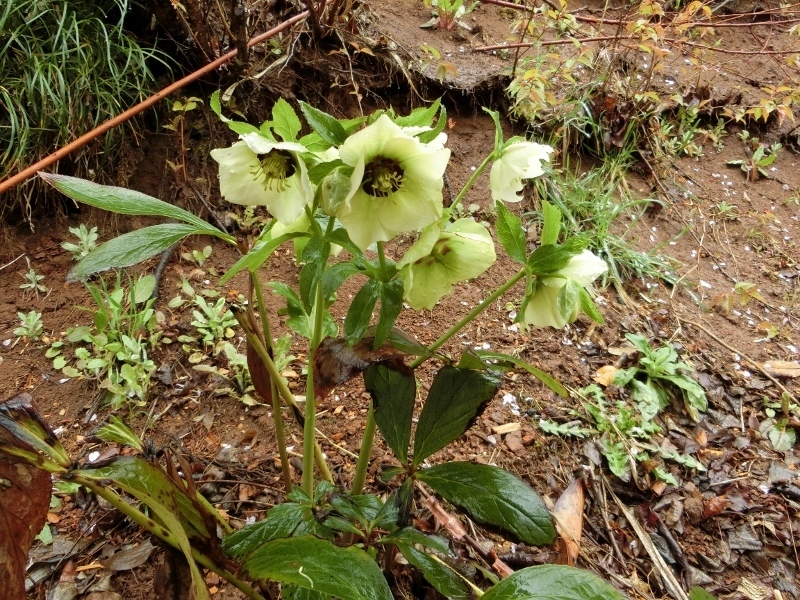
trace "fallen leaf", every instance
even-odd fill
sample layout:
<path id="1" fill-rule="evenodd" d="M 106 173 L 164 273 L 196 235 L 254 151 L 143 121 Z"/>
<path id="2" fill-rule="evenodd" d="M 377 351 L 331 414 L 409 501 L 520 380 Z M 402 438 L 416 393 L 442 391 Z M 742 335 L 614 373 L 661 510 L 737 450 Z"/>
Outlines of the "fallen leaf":
<path id="1" fill-rule="evenodd" d="M 557 501 L 553 510 L 553 515 L 556 523 L 556 527 L 561 539 L 561 545 L 556 563 L 574 566 L 580 551 L 580 540 L 582 535 L 583 517 L 585 497 L 585 489 L 582 479 L 575 479 L 561 495 Z"/>
<path id="2" fill-rule="evenodd" d="M 705 501 L 703 505 L 703 518 L 706 519 L 718 516 L 720 514 L 729 506 L 730 502 L 727 497 L 723 495 L 724 496 L 716 496 Z"/>
<path id="3" fill-rule="evenodd" d="M 786 377 L 791 378 L 800 377 L 800 362 L 795 361 L 771 360 L 760 364 L 761 368 L 771 375 L 779 377 Z"/>
<path id="4" fill-rule="evenodd" d="M 149 539 L 142 543 L 120 550 L 108 559 L 103 561 L 97 561 L 104 567 L 112 571 L 125 571 L 133 569 L 145 563 L 155 549 Z"/>
<path id="5" fill-rule="evenodd" d="M 618 370 L 618 368 L 613 365 L 606 365 L 598 369 L 593 379 L 597 383 L 605 387 L 611 385 Z"/>

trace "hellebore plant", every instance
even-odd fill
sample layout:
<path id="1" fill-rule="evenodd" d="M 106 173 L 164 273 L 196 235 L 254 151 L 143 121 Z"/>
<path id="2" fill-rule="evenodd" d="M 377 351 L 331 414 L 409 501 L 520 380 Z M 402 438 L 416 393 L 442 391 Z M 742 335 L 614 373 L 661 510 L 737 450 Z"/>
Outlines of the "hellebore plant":
<path id="1" fill-rule="evenodd" d="M 586 288 L 605 268 L 586 248 L 585 239 L 559 240 L 560 211 L 544 202 L 542 239 L 532 252 L 520 220 L 502 202 L 517 201 L 522 180 L 542 175 L 552 149 L 517 138 L 504 142 L 497 113 L 490 112 L 496 123 L 495 147 L 453 202 L 456 207 L 480 175 L 492 163 L 491 192 L 497 200 L 496 238 L 521 269 L 427 347 L 405 335 L 394 325 L 406 302 L 411 308 L 431 308 L 459 282 L 481 276 L 497 259 L 488 228 L 470 219 L 451 220 L 452 210 L 442 207 L 443 176 L 450 156 L 442 131 L 447 120 L 440 102 L 399 117 L 391 109 L 356 119 L 339 120 L 306 104 L 299 105 L 311 132 L 301 137 L 302 122 L 290 105 L 281 99 L 273 106 L 272 119 L 258 127 L 224 118 L 217 93 L 209 105 L 241 139 L 230 147 L 211 151 L 219 166 L 221 194 L 232 203 L 264 205 L 274 219 L 255 240 L 241 241 L 177 207 L 139 193 L 57 175 L 42 175 L 49 183 L 76 200 L 116 212 L 162 216 L 177 222 L 146 227 L 104 243 L 77 264 L 69 277 L 81 279 L 104 269 L 125 267 L 156 255 L 187 235 L 209 235 L 236 246 L 243 255 L 221 278 L 221 285 L 247 270 L 252 294 L 245 306 L 231 293 L 228 305 L 247 336 L 250 373 L 257 393 L 272 405 L 288 501 L 271 509 L 265 519 L 220 540 L 230 559 L 216 571 L 255 599 L 261 595 L 237 577 L 280 582 L 287 597 L 326 598 L 389 600 L 392 596 L 385 576 L 393 570 L 398 553 L 437 590 L 446 597 L 494 600 L 553 593 L 566 598 L 622 598 L 618 592 L 589 573 L 558 565 L 497 572 L 508 577 L 485 592 L 490 580 L 468 581 L 440 558 L 453 554 L 447 541 L 410 527 L 411 512 L 421 484 L 480 522 L 508 531 L 516 539 L 529 544 L 550 544 L 556 535 L 552 518 L 537 494 L 524 481 L 496 466 L 462 462 L 430 464 L 434 454 L 463 435 L 500 386 L 499 372 L 520 366 L 562 396 L 566 389 L 550 376 L 513 357 L 495 352 L 469 350 L 454 358 L 437 350 L 517 283 L 525 281 L 518 318 L 526 323 L 562 327 L 583 312 L 602 322 Z M 370 398 L 362 444 L 349 494 L 335 488 L 316 434 L 316 403 L 337 386 L 362 371 Z M 300 407 L 273 360 L 273 335 L 265 306 L 260 269 L 277 247 L 293 241 L 300 267 L 297 287 L 274 281 L 265 286 L 286 301 L 287 326 L 309 342 L 304 407 Z M 148 529 L 207 567 L 209 557 L 185 546 L 186 535 L 164 534 L 191 520 L 184 511 L 201 510 L 188 481 L 170 488 L 170 494 L 190 494 L 191 502 L 175 497 L 179 521 L 154 508 L 159 498 L 146 500 L 159 524 Z M 399 480 L 387 499 L 363 492 L 377 429 L 397 459 L 396 466 L 382 471 L 383 481 Z M 302 485 L 294 486 L 285 441 L 284 407 L 303 431 Z M 329 311 L 342 284 L 356 274 L 364 281 L 347 308 L 342 331 Z M 425 361 L 439 363 L 420 412 L 414 417 L 418 390 L 416 368 Z M 127 478 L 123 486 L 113 466 L 93 475 L 91 489 L 98 490 L 100 475 L 139 499 L 149 494 Z M 420 232 L 416 243 L 391 257 L 384 244 L 407 232 Z M 348 253 L 333 260 L 336 246 Z M 200 539 L 208 547 L 208 529 Z"/>

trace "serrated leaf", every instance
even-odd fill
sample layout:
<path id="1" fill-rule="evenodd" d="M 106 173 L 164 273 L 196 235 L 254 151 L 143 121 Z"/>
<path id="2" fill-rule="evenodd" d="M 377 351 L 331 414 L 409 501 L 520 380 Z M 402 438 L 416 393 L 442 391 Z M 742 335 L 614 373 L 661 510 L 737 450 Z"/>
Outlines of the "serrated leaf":
<path id="1" fill-rule="evenodd" d="M 297 503 L 286 502 L 277 505 L 270 509 L 264 520 L 248 525 L 237 531 L 225 537 L 222 541 L 222 547 L 229 556 L 241 560 L 266 543 L 275 539 L 290 537 L 297 529 L 303 521 L 305 508 Z"/>
<path id="2" fill-rule="evenodd" d="M 368 554 L 356 547 L 340 547 L 328 541 L 309 536 L 272 540 L 252 553 L 244 564 L 242 569 L 254 579 L 268 579 L 297 586 L 349 600 L 392 600 L 393 596 L 380 568 Z"/>
<path id="3" fill-rule="evenodd" d="M 445 366 L 436 375 L 420 415 L 415 435 L 413 463 L 415 467 L 427 458 L 461 436 L 469 427 L 481 408 L 487 402 L 494 396 L 500 383 L 499 379 L 489 373 L 449 366 Z"/>
<path id="4" fill-rule="evenodd" d="M 306 120 L 315 132 L 326 142 L 334 146 L 341 145 L 347 139 L 348 134 L 340 122 L 332 116 L 302 101 L 300 103 L 301 110 Z"/>
<path id="5" fill-rule="evenodd" d="M 429 143 L 438 137 L 439 134 L 443 131 L 447 122 L 446 109 L 443 105 L 439 107 L 439 114 L 436 125 L 429 131 L 425 131 L 418 135 L 418 139 L 423 143 Z"/>
<path id="6" fill-rule="evenodd" d="M 590 294 L 587 292 L 585 288 L 581 287 L 579 291 L 580 310 L 595 322 L 601 325 L 605 324 L 604 318 L 597 308 Z"/>
<path id="7" fill-rule="evenodd" d="M 503 353 L 481 350 L 474 352 L 482 359 L 506 361 L 519 368 L 523 369 L 538 379 L 550 389 L 562 397 L 567 397 L 568 393 L 566 389 L 561 383 L 545 372 L 516 357 Z"/>
<path id="8" fill-rule="evenodd" d="M 272 127 L 276 134 L 286 142 L 294 142 L 302 127 L 301 123 L 296 113 L 289 103 L 282 98 L 278 98 L 272 109 Z"/>
<path id="9" fill-rule="evenodd" d="M 558 245 L 540 245 L 528 258 L 528 265 L 532 273 L 536 275 L 548 275 L 563 268 L 568 264 L 570 259 L 577 253 Z"/>
<path id="10" fill-rule="evenodd" d="M 357 266 L 350 262 L 335 263 L 327 268 L 322 278 L 322 289 L 323 297 L 328 298 L 339 289 L 340 286 L 351 276 L 361 272 Z"/>
<path id="11" fill-rule="evenodd" d="M 364 335 L 369 325 L 375 305 L 380 294 L 381 286 L 379 282 L 373 279 L 369 279 L 359 291 L 353 299 L 346 316 L 344 326 L 344 333 L 347 343 L 352 346 L 360 340 Z"/>
<path id="12" fill-rule="evenodd" d="M 562 565 L 542 565 L 522 569 L 499 582 L 482 596 L 482 600 L 624 600 L 626 597 L 610 585 L 589 571 Z"/>
<path id="13" fill-rule="evenodd" d="M 374 348 L 378 348 L 388 338 L 403 307 L 404 284 L 402 279 L 396 278 L 386 283 L 381 284 L 380 295 L 381 302 L 378 321 L 375 330 Z"/>
<path id="14" fill-rule="evenodd" d="M 413 373 L 401 371 L 385 363 L 376 363 L 369 366 L 364 374 L 365 387 L 372 397 L 375 414 L 375 420 L 381 433 L 399 461 L 403 464 L 407 463 L 411 432 L 413 411 L 416 394 L 416 383 Z"/>
<path id="15" fill-rule="evenodd" d="M 217 236 L 230 242 L 235 242 L 234 238 L 193 214 L 178 207 L 140 192 L 124 188 L 102 185 L 79 178 L 47 173 L 39 173 L 40 177 L 73 200 L 112 212 L 131 215 L 152 216 L 175 219 L 194 226 L 201 233 Z"/>
<path id="16" fill-rule="evenodd" d="M 542 204 L 542 209 L 543 225 L 540 240 L 540 245 L 552 245 L 557 243 L 560 230 L 562 214 L 560 209 L 543 199 Z"/>
<path id="17" fill-rule="evenodd" d="M 418 471 L 417 477 L 449 502 L 464 509 L 477 521 L 495 526 L 512 533 L 523 542 L 537 545 L 550 544 L 555 537 L 555 529 L 550 513 L 536 492 L 522 480 L 510 473 L 495 466 L 464 462 L 451 462 Z"/>
<path id="18" fill-rule="evenodd" d="M 526 263 L 527 254 L 525 233 L 522 227 L 521 220 L 515 215 L 508 210 L 503 202 L 495 202 L 497 213 L 496 231 L 500 243 L 510 258 L 522 264 Z"/>
<path id="19" fill-rule="evenodd" d="M 115 268 L 123 268 L 132 266 L 160 253 L 187 236 L 208 233 L 190 224 L 176 223 L 168 223 L 143 228 L 117 237 L 101 245 L 84 257 L 70 272 L 67 277 L 68 281 L 83 280 L 93 274 Z"/>

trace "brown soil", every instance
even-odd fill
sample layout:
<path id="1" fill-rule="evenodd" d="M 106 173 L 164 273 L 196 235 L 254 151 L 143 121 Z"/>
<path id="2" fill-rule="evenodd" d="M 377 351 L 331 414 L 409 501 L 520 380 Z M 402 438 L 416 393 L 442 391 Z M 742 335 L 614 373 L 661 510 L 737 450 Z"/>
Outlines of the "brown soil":
<path id="1" fill-rule="evenodd" d="M 683 552 L 671 566 L 686 588 L 698 584 L 723 598 L 762 598 L 778 589 L 784 598 L 798 598 L 796 536 L 800 529 L 800 458 L 797 447 L 778 453 L 759 427 L 766 418 L 763 398 L 780 399 L 780 390 L 758 367 L 771 360 L 797 361 L 800 356 L 798 294 L 798 205 L 787 200 L 800 194 L 800 157 L 788 147 L 779 154 L 770 178 L 751 182 L 725 162 L 742 157 L 742 146 L 731 129 L 719 153 L 707 142 L 702 158 L 682 160 L 654 178 L 630 175 L 626 182 L 639 198 L 660 197 L 664 207 L 649 212 L 626 236 L 632 246 L 674 258 L 678 285 L 635 279 L 626 285 L 627 303 L 612 286 L 599 291 L 598 304 L 607 324 L 597 327 L 584 318 L 564 330 L 517 331 L 505 302 L 519 300 L 522 289 L 514 289 L 471 324 L 445 349 L 457 356 L 465 347 L 482 346 L 519 356 L 572 388 L 589 385 L 600 367 L 615 363 L 626 332 L 642 333 L 656 342 L 677 344 L 709 395 L 709 411 L 695 425 L 677 403 L 662 417 L 666 440 L 708 465 L 705 474 L 667 464 L 680 486 L 663 488 L 640 469 L 638 480 L 623 484 L 607 472 L 592 441 L 544 435 L 538 420 L 572 421 L 576 403 L 556 396 L 536 380 L 519 372 L 505 376 L 500 391 L 472 430 L 433 461 L 462 459 L 499 464 L 526 479 L 551 506 L 577 475 L 590 482 L 579 565 L 593 570 L 632 597 L 659 598 L 668 596 L 640 539 L 613 500 L 600 492 L 603 473 L 623 503 L 632 508 L 658 547 L 674 540 Z M 59 247 L 77 223 L 97 224 L 105 238 L 138 225 L 87 210 L 38 223 L 36 233 L 14 232 L 0 250 L 0 375 L 6 398 L 24 391 L 31 393 L 73 457 L 94 448 L 83 440 L 110 411 L 96 408 L 97 389 L 84 380 L 64 380 L 45 357 L 46 343 L 60 337 L 67 327 L 91 323 L 91 316 L 79 308 L 92 304 L 82 284 L 64 282 L 72 258 Z M 238 524 L 250 517 L 259 518 L 283 497 L 270 411 L 266 406 L 247 407 L 235 397 L 215 394 L 221 381 L 193 369 L 178 343 L 160 347 L 153 357 L 159 367 L 169 367 L 175 383 L 154 382 L 147 406 L 124 415 L 141 432 L 149 416 L 160 415 L 146 434 L 159 445 L 176 443 L 204 469 L 207 495 Z M 501 74 L 510 65 L 498 55 L 472 53 L 470 48 L 508 40 L 509 11 L 485 4 L 467 18 L 477 34 L 418 29 L 431 15 L 419 2 L 372 1 L 372 22 L 362 33 L 370 40 L 389 39 L 397 51 L 363 57 L 367 68 L 390 67 L 386 88 L 362 89 L 364 109 L 393 102 L 400 112 L 441 91 L 433 65 L 418 66 L 405 73 L 391 66 L 396 55 L 408 63 L 424 43 L 435 47 L 454 67 L 445 77 L 453 158 L 447 175 L 455 194 L 493 143 L 492 123 L 476 105 L 505 106 Z M 69 497 L 52 518 L 56 546 L 34 548 L 35 558 L 63 554 L 63 563 L 30 594 L 38 599 L 54 588 L 65 563 L 72 571 L 135 539 L 135 530 L 108 516 L 104 506 Z M 333 392 L 320 407 L 318 426 L 328 438 L 320 441 L 336 478 L 348 483 L 353 474 L 367 403 L 360 378 Z M 461 286 L 432 311 L 405 312 L 397 325 L 427 344 L 516 272 L 513 263 L 503 255 L 487 274 Z M 174 337 L 188 328 L 191 312 L 166 307 L 186 276 L 197 289 L 213 289 L 215 278 L 236 260 L 234 252 L 217 244 L 202 270 L 178 258 L 179 253 L 207 245 L 207 240 L 189 240 L 166 267 L 158 309 L 165 313 L 165 333 Z M 730 74 L 746 74 L 749 94 L 777 79 L 770 56 L 725 55 L 712 65 L 675 67 L 676 88 L 705 82 L 717 98 L 729 98 L 737 83 Z M 203 210 L 175 181 L 165 160 L 175 160 L 177 139 L 153 132 L 145 141 L 128 181 L 131 187 Z M 158 598 L 151 585 L 164 553 L 157 549 L 143 566 L 112 576 L 111 587 L 129 600 Z M 555 548 L 520 548 L 493 533 L 485 533 L 499 554 L 520 557 L 524 549 L 531 564 L 554 562 Z M 291 250 L 280 250 L 264 269 L 263 279 L 297 283 L 297 270 Z M 40 343 L 16 339 L 17 312 L 42 311 L 46 335 Z M 752 282 L 761 296 L 728 311 L 719 306 L 738 282 Z M 478 204 L 477 216 L 488 217 L 488 176 L 483 176 L 463 204 Z M 29 265 L 45 278 L 49 293 L 36 295 L 19 290 Z M 759 50 L 762 40 L 748 29 L 732 29 L 737 50 Z M 374 490 L 386 489 L 374 476 L 391 456 L 378 444 L 367 484 Z M 358 105 L 333 99 L 316 102 L 296 87 L 291 95 L 357 115 Z M 238 592 L 209 575 L 215 598 L 240 598 Z M 76 576 L 80 589 L 103 578 L 103 570 L 88 569 Z M 278 334 L 286 331 L 275 296 L 270 300 Z M 214 173 L 193 153 L 189 164 L 197 175 Z M 774 142 L 788 126 L 760 131 L 761 141 Z M 306 358 L 298 345 L 291 368 L 299 374 Z M 499 436 L 493 427 L 519 422 L 520 430 Z M 780 383 L 798 397 L 798 378 L 779 378 Z M 229 209 L 213 190 L 210 201 L 221 216 Z M 785 27 L 774 29 L 773 49 L 784 42 Z M 350 281 L 339 297 L 351 298 L 360 282 Z M 507 134 L 525 134 L 523 125 L 509 123 Z M 387 249 L 400 256 L 410 240 Z M 242 275 L 228 287 L 247 289 Z M 301 433 L 292 429 L 296 449 L 301 447 Z M 525 202 L 514 209 L 521 213 L 535 208 Z M 721 211 L 722 202 L 735 206 L 735 213 Z M 212 147 L 225 144 L 218 129 Z M 289 382 L 302 393 L 301 377 Z M 415 80 L 415 90 L 407 89 L 407 75 Z M 278 90 L 286 84 L 276 81 L 266 86 Z M 678 50 L 670 60 L 683 62 Z"/>

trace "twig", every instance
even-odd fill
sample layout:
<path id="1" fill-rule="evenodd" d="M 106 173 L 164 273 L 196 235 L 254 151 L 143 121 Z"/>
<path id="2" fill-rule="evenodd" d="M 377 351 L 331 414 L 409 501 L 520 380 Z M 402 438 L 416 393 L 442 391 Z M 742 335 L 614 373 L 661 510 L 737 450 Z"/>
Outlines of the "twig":
<path id="1" fill-rule="evenodd" d="M 20 259 L 26 256 L 25 252 L 19 256 L 8 263 L 0 267 L 0 271 L 11 265 Z"/>
<path id="2" fill-rule="evenodd" d="M 625 568 L 628 563 L 618 544 L 610 523 L 607 506 L 607 500 L 604 487 L 600 484 L 600 480 L 595 477 L 593 484 L 594 491 L 598 501 L 601 514 L 606 530 L 607 535 L 615 555 L 621 566 Z"/>
<path id="3" fill-rule="evenodd" d="M 738 355 L 749 363 L 787 395 L 794 403 L 800 403 L 797 398 L 779 381 L 753 359 L 743 352 L 731 346 L 722 340 L 706 328 L 698 323 L 688 320 L 676 315 L 676 318 L 681 322 L 696 327 L 702 331 L 716 342 L 724 347 L 728 350 Z"/>

